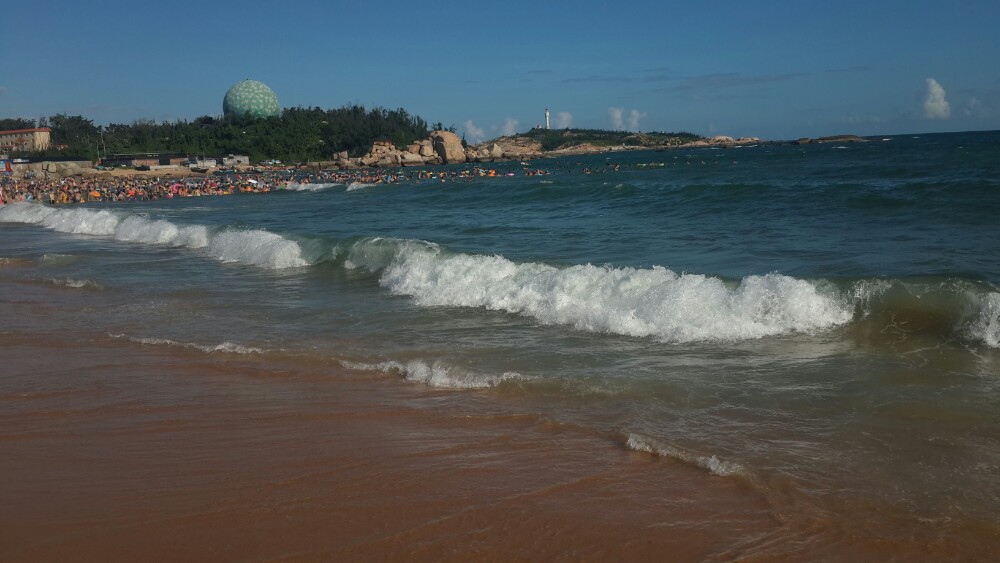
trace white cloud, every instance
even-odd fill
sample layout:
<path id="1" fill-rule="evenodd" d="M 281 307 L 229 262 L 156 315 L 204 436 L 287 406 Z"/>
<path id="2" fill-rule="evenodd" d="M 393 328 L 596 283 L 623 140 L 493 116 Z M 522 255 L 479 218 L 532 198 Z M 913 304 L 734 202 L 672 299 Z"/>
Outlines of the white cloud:
<path id="1" fill-rule="evenodd" d="M 633 109 L 630 113 L 628 121 L 628 131 L 639 132 L 639 120 L 647 114 L 641 113 L 637 110 Z"/>
<path id="2" fill-rule="evenodd" d="M 612 128 L 615 130 L 619 130 L 623 129 L 623 108 L 611 107 L 608 111 L 612 124 Z"/>
<path id="3" fill-rule="evenodd" d="M 471 144 L 477 144 L 483 142 L 486 138 L 484 130 L 475 126 L 475 125 L 471 119 L 465 122 L 464 126 L 464 130 L 466 141 Z"/>
<path id="4" fill-rule="evenodd" d="M 647 115 L 634 109 L 630 110 L 628 116 L 627 123 L 624 114 L 624 108 L 611 107 L 608 111 L 612 124 L 614 130 L 626 130 L 635 132 L 639 130 L 639 120 Z"/>
<path id="5" fill-rule="evenodd" d="M 966 117 L 978 118 L 980 119 L 991 118 L 993 114 L 992 108 L 986 105 L 977 98 L 972 96 L 968 101 L 963 109 L 963 112 Z"/>
<path id="6" fill-rule="evenodd" d="M 947 119 L 951 112 L 949 103 L 946 99 L 946 93 L 942 86 L 933 78 L 926 78 L 927 94 L 923 106 L 926 119 Z"/>
<path id="7" fill-rule="evenodd" d="M 510 136 L 515 135 L 518 131 L 519 120 L 511 118 L 506 118 L 503 126 L 502 133 L 505 136 Z"/>
<path id="8" fill-rule="evenodd" d="M 556 116 L 556 128 L 563 129 L 572 127 L 573 119 L 573 115 L 569 112 L 559 112 Z"/>

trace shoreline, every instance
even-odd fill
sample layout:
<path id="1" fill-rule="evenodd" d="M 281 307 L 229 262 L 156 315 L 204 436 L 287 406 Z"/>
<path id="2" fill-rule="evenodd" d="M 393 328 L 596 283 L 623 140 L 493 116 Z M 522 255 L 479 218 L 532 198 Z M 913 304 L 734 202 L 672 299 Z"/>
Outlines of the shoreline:
<path id="1" fill-rule="evenodd" d="M 511 559 L 593 560 L 614 557 L 651 561 L 667 550 L 680 560 L 728 558 L 780 529 L 765 502 L 739 484 L 693 468 L 610 444 L 605 437 L 531 413 L 498 409 L 482 396 L 401 384 L 390 377 L 364 377 L 315 365 L 274 365 L 254 358 L 220 359 L 209 354 L 96 339 L 50 348 L 34 335 L 6 335 L 0 341 L 16 361 L 7 372 L 2 399 L 16 408 L 5 416 L 0 437 L 9 453 L 0 464 L 10 495 L 0 510 L 2 557 L 9 561 L 53 560 L 164 559 L 428 560 Z M 32 377 L 40 353 L 63 367 L 42 381 Z M 684 523 L 708 518 L 719 515 L 715 529 L 688 529 Z"/>

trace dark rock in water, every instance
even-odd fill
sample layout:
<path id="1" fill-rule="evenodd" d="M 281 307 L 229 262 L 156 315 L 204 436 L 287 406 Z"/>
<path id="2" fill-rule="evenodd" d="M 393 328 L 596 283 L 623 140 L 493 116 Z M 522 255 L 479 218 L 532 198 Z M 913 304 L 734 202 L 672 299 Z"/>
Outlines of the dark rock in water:
<path id="1" fill-rule="evenodd" d="M 822 143 L 843 142 L 869 142 L 869 139 L 862 137 L 854 135 L 839 135 L 835 136 L 823 137 L 816 140 L 816 142 Z"/>

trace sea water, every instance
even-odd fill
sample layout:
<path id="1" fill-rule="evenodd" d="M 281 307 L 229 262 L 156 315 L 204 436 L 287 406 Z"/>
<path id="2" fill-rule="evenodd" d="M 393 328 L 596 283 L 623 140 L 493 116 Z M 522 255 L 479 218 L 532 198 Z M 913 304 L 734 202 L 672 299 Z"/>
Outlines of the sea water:
<path id="1" fill-rule="evenodd" d="M 452 391 L 452 401 L 474 392 L 502 408 L 525 409 L 599 432 L 610 447 L 643 452 L 703 471 L 708 479 L 734 480 L 766 500 L 785 534 L 759 551 L 807 557 L 817 546 L 886 541 L 968 556 L 997 545 L 1000 531 L 1000 132 L 893 136 L 869 142 L 630 152 L 477 165 L 498 170 L 496 177 L 425 179 L 393 184 L 297 184 L 275 193 L 74 206 L 19 204 L 0 207 L 0 280 L 8 292 L 0 305 L 0 333 L 143 347 L 168 347 L 271 361 L 294 359 Z M 57 288 L 68 296 L 58 307 L 26 302 L 31 287 Z M 473 168 L 468 164 L 433 169 L 448 172 Z"/>

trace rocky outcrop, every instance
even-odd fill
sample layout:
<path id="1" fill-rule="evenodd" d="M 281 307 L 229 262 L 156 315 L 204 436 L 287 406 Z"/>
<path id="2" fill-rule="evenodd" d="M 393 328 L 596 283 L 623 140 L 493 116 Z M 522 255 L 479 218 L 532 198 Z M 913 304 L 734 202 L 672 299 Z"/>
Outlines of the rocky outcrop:
<path id="1" fill-rule="evenodd" d="M 31 173 L 39 177 L 43 177 L 51 179 L 58 179 L 83 176 L 90 176 L 97 173 L 90 161 L 67 161 L 61 162 L 43 161 L 45 162 L 27 163 L 17 163 L 13 164 L 12 169 L 15 175 L 22 176 L 27 173 Z"/>
<path id="2" fill-rule="evenodd" d="M 593 154 L 646 148 L 734 146 L 759 143 L 761 139 L 754 137 L 742 137 L 716 136 L 683 144 L 678 140 L 670 145 L 652 144 L 656 139 L 646 139 L 650 135 L 638 134 L 629 137 L 623 145 L 612 146 L 583 142 L 568 142 L 555 150 L 543 151 L 541 141 L 531 137 L 518 135 L 499 138 L 484 144 L 464 147 L 457 134 L 447 131 L 433 131 L 428 139 L 413 142 L 400 149 L 388 141 L 378 141 L 373 144 L 370 151 L 360 158 L 350 158 L 346 152 L 333 154 L 333 165 L 342 169 L 351 169 L 361 167 L 380 167 L 391 168 L 421 166 L 432 164 L 450 164 L 470 162 L 493 162 L 499 160 L 528 160 L 548 156 Z"/>
<path id="3" fill-rule="evenodd" d="M 401 164 L 403 166 L 421 166 L 427 163 L 425 161 L 419 154 L 415 154 L 408 151 L 400 154 Z"/>
<path id="4" fill-rule="evenodd" d="M 357 158 L 351 158 L 346 151 L 332 154 L 333 161 L 332 165 L 341 169 L 353 169 L 363 167 L 375 167 L 390 168 L 408 166 L 422 166 L 428 164 L 439 164 L 443 161 L 433 150 L 431 140 L 423 140 L 409 145 L 403 150 L 399 150 L 389 141 L 378 141 L 374 142 L 371 149 L 364 156 Z"/>
<path id="5" fill-rule="evenodd" d="M 837 143 L 860 142 L 869 142 L 870 139 L 854 135 L 836 135 L 838 136 L 833 136 L 817 138 L 801 138 L 789 143 L 796 145 L 800 145 L 818 143 Z"/>
<path id="6" fill-rule="evenodd" d="M 727 136 L 716 136 L 705 139 L 697 140 L 680 145 L 680 147 L 686 148 L 709 147 L 727 147 L 739 145 L 743 145 L 756 144 L 760 143 L 760 139 L 756 137 L 745 137 L 735 138 Z"/>
<path id="7" fill-rule="evenodd" d="M 469 161 L 488 162 L 499 160 L 519 160 L 535 158 L 542 156 L 541 146 L 539 142 L 521 137 L 504 137 L 481 145 L 471 146 L 467 149 L 467 156 Z"/>
<path id="8" fill-rule="evenodd" d="M 447 131 L 433 131 L 431 135 L 434 151 L 442 160 L 445 164 L 462 163 L 467 161 L 466 151 L 462 145 L 460 138 L 454 133 Z"/>
<path id="9" fill-rule="evenodd" d="M 420 141 L 418 144 L 420 148 L 418 154 L 422 157 L 427 158 L 434 157 L 436 154 L 434 150 L 432 141 L 428 140 Z"/>

